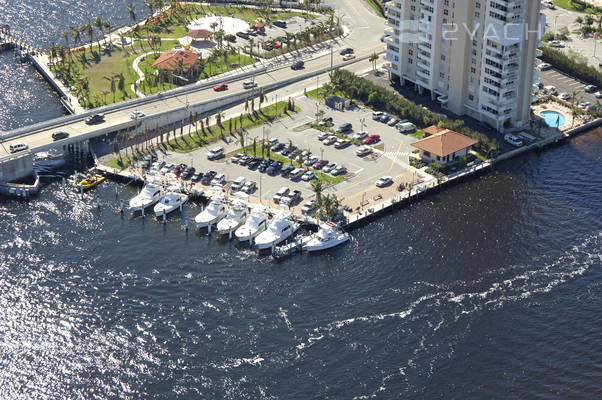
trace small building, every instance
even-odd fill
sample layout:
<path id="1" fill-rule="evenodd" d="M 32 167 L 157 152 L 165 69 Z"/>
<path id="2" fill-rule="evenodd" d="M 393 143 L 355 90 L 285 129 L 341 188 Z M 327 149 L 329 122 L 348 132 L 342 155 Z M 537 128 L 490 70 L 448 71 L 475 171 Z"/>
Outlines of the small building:
<path id="1" fill-rule="evenodd" d="M 428 136 L 412 144 L 415 147 L 420 150 L 420 156 L 422 160 L 427 163 L 437 162 L 442 166 L 455 162 L 458 157 L 467 156 L 469 151 L 478 141 L 469 137 L 448 129 L 443 129 L 435 126 L 431 126 L 423 130 Z"/>
<path id="2" fill-rule="evenodd" d="M 190 38 L 193 41 L 209 41 L 213 35 L 214 34 L 212 31 L 204 29 L 193 29 L 189 30 L 186 36 Z"/>
<path id="3" fill-rule="evenodd" d="M 342 97 L 336 95 L 332 95 L 332 96 L 327 97 L 325 101 L 326 105 L 332 108 L 340 110 L 344 110 L 345 108 L 349 106 L 349 100 L 346 99 Z"/>
<path id="4" fill-rule="evenodd" d="M 161 71 L 166 71 L 179 77 L 186 81 L 190 79 L 194 76 L 198 58 L 199 60 L 199 54 L 188 50 L 167 50 L 161 54 L 161 55 L 151 66 Z"/>

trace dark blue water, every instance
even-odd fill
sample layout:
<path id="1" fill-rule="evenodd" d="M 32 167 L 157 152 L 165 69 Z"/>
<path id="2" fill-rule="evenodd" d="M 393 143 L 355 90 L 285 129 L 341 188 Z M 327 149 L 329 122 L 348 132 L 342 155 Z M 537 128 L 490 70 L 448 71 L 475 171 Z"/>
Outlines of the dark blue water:
<path id="1" fill-rule="evenodd" d="M 40 196 L 28 203 L 0 200 L 0 399 L 426 399 L 596 399 L 602 397 L 602 255 L 602 132 L 590 132 L 554 149 L 513 160 L 487 175 L 452 188 L 354 231 L 352 242 L 328 253 L 276 262 L 230 242 L 184 230 L 182 217 L 172 216 L 166 225 L 120 215 L 117 201 L 133 196 L 136 189 L 108 182 L 84 198 L 61 192 L 58 182 L 45 187 Z M 35 40 L 51 40 L 63 26 L 82 22 L 99 12 L 126 24 L 125 2 L 40 2 L 30 0 L 3 2 L 4 17 L 24 31 L 36 27 Z M 1 67 L 0 82 L 3 88 L 1 130 L 62 114 L 52 94 L 30 72 Z M 183 217 L 193 218 L 199 207 L 187 204 Z"/>

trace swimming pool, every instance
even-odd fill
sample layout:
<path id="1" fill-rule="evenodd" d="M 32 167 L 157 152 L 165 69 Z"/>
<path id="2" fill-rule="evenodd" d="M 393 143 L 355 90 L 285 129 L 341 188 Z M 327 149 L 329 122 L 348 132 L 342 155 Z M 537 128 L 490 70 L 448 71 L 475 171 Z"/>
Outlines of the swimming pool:
<path id="1" fill-rule="evenodd" d="M 546 123 L 549 127 L 556 128 L 564 125 L 566 121 L 564 115 L 556 111 L 548 110 L 547 111 L 543 111 L 542 110 L 541 115 L 544 119 Z"/>

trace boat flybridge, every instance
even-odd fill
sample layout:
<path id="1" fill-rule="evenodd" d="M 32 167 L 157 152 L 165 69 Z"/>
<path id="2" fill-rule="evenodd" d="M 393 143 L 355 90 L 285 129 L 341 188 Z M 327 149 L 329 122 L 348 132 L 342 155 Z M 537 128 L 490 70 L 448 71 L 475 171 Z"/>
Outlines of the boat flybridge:
<path id="1" fill-rule="evenodd" d="M 241 226 L 235 231 L 235 235 L 239 241 L 247 241 L 251 242 L 256 236 L 263 232 L 267 228 L 268 222 L 268 216 L 265 207 L 261 206 L 256 206 L 247 218 L 245 223 Z"/>
<path id="2" fill-rule="evenodd" d="M 282 212 L 274 216 L 272 223 L 269 225 L 268 229 L 258 235 L 255 241 L 258 249 L 260 250 L 272 248 L 292 236 L 294 232 L 298 229 L 299 225 L 292 220 L 292 216 L 290 212 Z"/>
<path id="3" fill-rule="evenodd" d="M 226 216 L 218 222 L 216 227 L 218 234 L 224 234 L 229 233 L 230 235 L 239 227 L 246 221 L 248 210 L 246 201 L 241 198 L 234 199 Z"/>
<path id="4" fill-rule="evenodd" d="M 143 211 L 147 208 L 154 205 L 162 199 L 163 191 L 159 181 L 158 183 L 154 181 L 148 181 L 139 193 L 129 201 L 129 208 L 132 212 L 139 211 Z"/>
<path id="5" fill-rule="evenodd" d="M 308 241 L 304 241 L 303 250 L 310 252 L 324 250 L 337 246 L 349 240 L 350 238 L 349 234 L 340 230 L 336 224 L 330 221 L 328 221 L 320 224 L 320 228 L 318 232 L 310 237 Z"/>
<path id="6" fill-rule="evenodd" d="M 224 196 L 221 194 L 214 194 L 210 201 L 203 211 L 196 215 L 195 222 L 198 228 L 202 228 L 206 227 L 210 229 L 213 224 L 215 224 L 225 217 L 228 212 L 228 207 L 225 200 Z"/>
<path id="7" fill-rule="evenodd" d="M 179 192 L 179 187 L 168 187 L 166 192 L 161 199 L 160 202 L 155 205 L 153 209 L 154 212 L 157 217 L 163 216 L 172 212 L 177 209 L 181 210 L 183 205 L 188 199 L 187 195 Z"/>

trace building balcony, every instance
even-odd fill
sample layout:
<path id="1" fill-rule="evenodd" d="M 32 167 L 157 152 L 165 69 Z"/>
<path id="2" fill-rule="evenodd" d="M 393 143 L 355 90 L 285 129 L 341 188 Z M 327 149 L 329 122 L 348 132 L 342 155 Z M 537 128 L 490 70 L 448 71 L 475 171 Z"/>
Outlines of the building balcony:
<path id="1" fill-rule="evenodd" d="M 417 76 L 425 79 L 430 80 L 430 72 L 427 70 L 420 69 L 418 68 L 416 72 Z"/>

